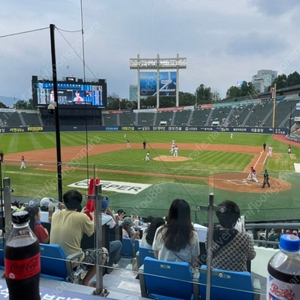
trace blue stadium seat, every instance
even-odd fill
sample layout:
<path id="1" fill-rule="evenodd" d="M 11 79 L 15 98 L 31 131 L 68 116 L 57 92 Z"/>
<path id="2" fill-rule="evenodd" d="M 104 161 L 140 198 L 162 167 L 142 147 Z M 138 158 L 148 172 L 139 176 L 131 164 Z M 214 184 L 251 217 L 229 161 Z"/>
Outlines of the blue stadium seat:
<path id="1" fill-rule="evenodd" d="M 134 256 L 133 246 L 133 242 L 132 242 L 131 238 L 123 238 L 122 240 L 121 257 L 126 258 L 133 258 Z"/>
<path id="2" fill-rule="evenodd" d="M 141 240 L 139 239 L 135 239 L 135 249 L 134 250 L 135 254 L 139 251 L 140 243 Z"/>
<path id="3" fill-rule="evenodd" d="M 0 269 L 4 269 L 4 247 L 5 243 L 4 243 L 3 239 L 1 239 L 0 244 Z"/>
<path id="4" fill-rule="evenodd" d="M 82 251 L 69 256 L 66 256 L 60 245 L 52 244 L 44 244 L 40 243 L 41 267 L 41 277 L 63 281 L 71 281 L 71 277 L 73 270 L 72 266 L 72 262 L 75 262 L 79 261 L 83 254 Z"/>
<path id="5" fill-rule="evenodd" d="M 139 251 L 139 266 L 143 265 L 144 263 L 145 258 L 148 257 L 155 258 L 154 255 L 154 250 L 151 248 L 144 247 L 140 246 Z"/>
<path id="6" fill-rule="evenodd" d="M 147 257 L 144 259 L 144 266 L 140 268 L 140 272 L 139 274 L 142 297 L 147 297 L 152 299 L 167 300 L 190 300 L 194 299 L 193 290 L 193 276 L 190 265 L 185 262 L 173 262 L 163 261 Z"/>
<path id="7" fill-rule="evenodd" d="M 211 284 L 211 300 L 253 300 L 260 299 L 260 282 L 255 279 L 253 282 L 250 272 L 239 272 L 229 271 L 217 269 L 212 269 Z M 199 288 L 200 292 L 201 300 L 206 300 L 206 287 L 207 275 L 206 271 L 207 269 L 205 265 L 203 265 L 200 270 L 200 274 L 199 281 L 200 285 Z M 255 280 L 255 285 L 252 284 Z"/>

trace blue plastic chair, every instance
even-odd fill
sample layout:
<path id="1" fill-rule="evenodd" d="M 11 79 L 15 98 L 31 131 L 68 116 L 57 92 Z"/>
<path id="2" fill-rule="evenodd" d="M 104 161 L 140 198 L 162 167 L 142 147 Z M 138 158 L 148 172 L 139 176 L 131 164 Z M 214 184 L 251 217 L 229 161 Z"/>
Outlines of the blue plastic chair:
<path id="1" fill-rule="evenodd" d="M 122 240 L 121 257 L 126 258 L 132 258 L 134 257 L 133 244 L 131 238 L 123 238 Z"/>
<path id="2" fill-rule="evenodd" d="M 4 269 L 4 248 L 5 242 L 4 244 L 3 238 L 0 242 L 0 269 Z"/>
<path id="3" fill-rule="evenodd" d="M 212 269 L 211 284 L 211 300 L 249 300 L 260 299 L 259 290 L 260 292 L 260 284 L 258 280 L 255 280 L 255 288 L 252 279 L 250 272 L 241 272 L 229 271 L 217 269 Z M 201 300 L 206 300 L 206 293 L 207 269 L 205 265 L 203 265 L 200 270 L 200 274 L 199 281 L 200 284 L 199 288 Z"/>
<path id="4" fill-rule="evenodd" d="M 191 268 L 188 262 L 173 262 L 163 261 L 155 259 L 149 257 L 145 257 L 144 264 L 143 272 L 140 273 L 140 280 L 142 295 L 143 297 L 147 297 L 152 299 L 169 300 L 173 299 L 182 300 L 189 300 L 194 299 L 193 290 L 193 276 Z"/>
<path id="5" fill-rule="evenodd" d="M 73 270 L 72 266 L 72 262 L 78 262 L 84 253 L 79 252 L 69 256 L 66 256 L 60 245 L 54 244 L 44 244 L 40 243 L 41 267 L 41 277 L 63 281 L 71 281 Z"/>
<path id="6" fill-rule="evenodd" d="M 135 244 L 134 242 L 135 247 L 134 252 L 135 250 L 135 254 L 139 251 L 140 243 L 140 239 L 135 239 Z"/>
<path id="7" fill-rule="evenodd" d="M 145 258 L 148 257 L 155 258 L 154 255 L 154 250 L 151 248 L 144 247 L 140 246 L 139 251 L 139 266 L 143 265 L 144 263 Z"/>

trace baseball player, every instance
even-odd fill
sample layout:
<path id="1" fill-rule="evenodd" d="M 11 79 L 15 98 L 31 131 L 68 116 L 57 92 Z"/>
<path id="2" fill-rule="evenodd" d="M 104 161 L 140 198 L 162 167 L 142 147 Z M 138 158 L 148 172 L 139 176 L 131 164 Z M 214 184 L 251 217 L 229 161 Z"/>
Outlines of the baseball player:
<path id="1" fill-rule="evenodd" d="M 174 151 L 173 155 L 174 157 L 178 157 L 178 147 L 176 146 L 174 147 Z"/>
<path id="2" fill-rule="evenodd" d="M 291 145 L 289 145 L 288 148 L 288 154 L 291 154 Z"/>
<path id="3" fill-rule="evenodd" d="M 170 151 L 170 152 L 173 156 L 174 152 L 175 145 L 172 144 Z"/>
<path id="4" fill-rule="evenodd" d="M 176 146 L 175 145 L 175 140 L 172 140 L 172 145 Z"/>
<path id="5" fill-rule="evenodd" d="M 271 146 L 270 145 L 269 150 L 268 156 L 272 157 L 273 147 Z"/>
<path id="6" fill-rule="evenodd" d="M 25 158 L 23 155 L 21 158 L 21 164 L 20 169 L 26 168 L 25 162 Z"/>
<path id="7" fill-rule="evenodd" d="M 258 182 L 258 180 L 256 176 L 256 171 L 252 166 L 251 169 L 251 179 L 255 181 L 256 182 Z"/>
<path id="8" fill-rule="evenodd" d="M 230 136 L 231 138 L 232 140 L 233 138 L 233 134 L 232 132 Z"/>
<path id="9" fill-rule="evenodd" d="M 132 147 L 130 145 L 130 140 L 127 139 L 127 148 L 128 148 Z"/>
<path id="10" fill-rule="evenodd" d="M 150 162 L 150 155 L 149 151 L 148 151 L 144 160 L 148 162 Z"/>

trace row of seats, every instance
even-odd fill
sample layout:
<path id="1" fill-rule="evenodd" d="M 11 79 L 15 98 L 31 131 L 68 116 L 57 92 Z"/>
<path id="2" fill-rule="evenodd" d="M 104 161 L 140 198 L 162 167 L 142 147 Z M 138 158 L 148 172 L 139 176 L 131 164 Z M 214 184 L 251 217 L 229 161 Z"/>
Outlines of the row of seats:
<path id="1" fill-rule="evenodd" d="M 188 300 L 197 299 L 206 300 L 207 278 L 207 269 L 204 265 L 196 272 L 187 262 L 173 262 L 161 261 L 147 256 L 144 261 L 144 265 L 140 267 L 139 274 L 140 284 L 142 297 L 165 300 Z M 213 269 L 211 279 L 210 300 L 260 300 L 260 284 L 258 280 L 252 280 L 250 272 L 237 272 Z"/>

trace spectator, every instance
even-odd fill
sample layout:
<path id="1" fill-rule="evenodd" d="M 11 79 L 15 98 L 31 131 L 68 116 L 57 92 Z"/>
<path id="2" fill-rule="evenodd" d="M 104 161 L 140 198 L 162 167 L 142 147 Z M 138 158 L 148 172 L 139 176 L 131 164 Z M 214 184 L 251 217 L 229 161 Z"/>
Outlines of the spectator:
<path id="1" fill-rule="evenodd" d="M 238 219 L 240 218 L 240 210 L 237 204 L 231 201 L 225 201 L 218 205 L 226 208 L 224 212 L 218 211 L 216 213 L 221 226 L 213 230 L 212 255 L 212 267 L 225 270 L 236 271 L 247 271 L 247 261 L 255 258 L 256 254 L 253 242 L 248 234 L 239 232 L 234 228 Z"/>
<path id="2" fill-rule="evenodd" d="M 123 221 L 124 217 L 125 217 L 126 213 L 123 209 L 119 209 L 117 212 L 117 217 L 118 221 L 121 220 L 119 221 Z"/>
<path id="3" fill-rule="evenodd" d="M 121 248 L 122 248 L 122 244 L 120 240 L 116 240 L 114 241 L 110 241 L 109 244 L 109 262 L 106 264 L 110 267 L 118 268 L 117 262 L 120 256 Z M 108 206 L 109 202 L 109 200 L 107 197 L 103 197 L 102 202 L 102 216 L 104 215 L 105 217 L 109 216 L 110 218 L 108 222 L 105 224 L 111 229 L 115 227 L 116 225 L 115 217 L 112 212 Z"/>
<path id="4" fill-rule="evenodd" d="M 282 234 L 282 229 L 278 228 L 276 228 L 272 230 L 269 235 L 268 238 L 269 241 L 278 242 L 279 242 L 281 234 Z M 273 245 L 269 244 L 268 247 L 271 248 L 278 249 L 278 245 Z"/>
<path id="5" fill-rule="evenodd" d="M 156 231 L 152 247 L 153 248 L 155 257 L 161 260 L 177 262 L 187 262 L 194 266 L 197 262 L 197 258 L 200 253 L 198 235 L 191 222 L 191 213 L 189 204 L 185 200 L 175 199 L 171 204 L 167 218 L 167 223 L 159 228 Z"/>
<path id="6" fill-rule="evenodd" d="M 130 217 L 125 217 L 122 223 L 122 237 L 125 238 L 131 238 L 131 239 L 134 243 L 135 239 L 140 239 L 140 231 L 135 231 L 135 229 L 133 228 L 135 225 L 135 224 L 131 219 Z"/>
<path id="7" fill-rule="evenodd" d="M 151 222 L 149 227 L 145 230 L 142 237 L 140 246 L 150 248 L 152 248 L 153 241 L 155 234 L 156 231 L 160 226 L 165 224 L 165 220 L 162 218 L 154 218 Z"/>
<path id="8" fill-rule="evenodd" d="M 81 212 L 77 212 L 78 208 L 81 204 L 83 195 L 76 190 L 70 190 L 63 195 L 63 199 L 66 209 L 61 210 L 53 214 L 52 221 L 50 241 L 51 244 L 59 244 L 62 248 L 67 256 L 75 253 L 82 252 L 81 241 L 84 233 L 90 236 L 94 233 L 94 222 L 90 220 L 86 213 L 86 208 L 84 207 Z M 83 285 L 87 285 L 96 272 L 95 261 L 96 263 L 96 256 L 99 252 L 97 249 L 93 249 L 86 251 L 87 255 L 83 253 L 82 262 L 86 263 L 87 268 L 87 272 L 82 282 Z M 104 265 L 108 253 L 107 249 L 103 248 L 99 251 L 102 257 L 102 264 Z"/>
<path id="9" fill-rule="evenodd" d="M 28 206 L 24 209 L 28 212 L 30 221 L 29 222 L 30 227 L 31 229 L 34 233 L 39 241 L 39 243 L 48 243 L 49 241 L 49 235 L 48 230 L 41 225 L 40 216 L 40 210 L 38 206 Z"/>

